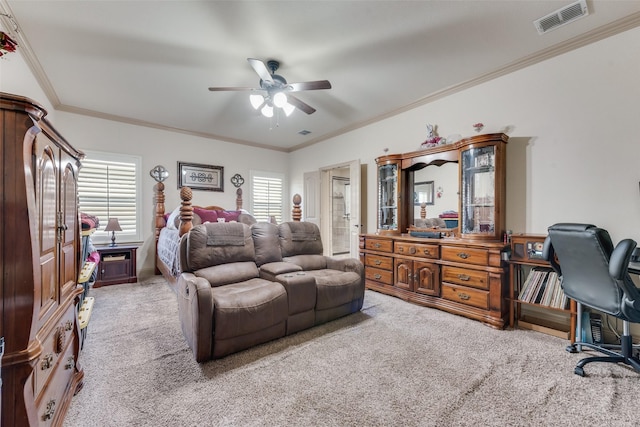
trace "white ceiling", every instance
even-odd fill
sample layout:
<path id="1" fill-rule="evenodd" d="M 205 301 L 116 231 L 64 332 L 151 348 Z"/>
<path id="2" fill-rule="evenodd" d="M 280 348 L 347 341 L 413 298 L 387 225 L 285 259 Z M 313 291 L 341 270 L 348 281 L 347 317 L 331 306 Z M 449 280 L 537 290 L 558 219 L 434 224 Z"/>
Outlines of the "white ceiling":
<path id="1" fill-rule="evenodd" d="M 183 132 L 225 141 L 288 151 L 303 147 L 376 121 L 459 90 L 616 33 L 640 25 L 640 1 L 588 1 L 589 15 L 540 36 L 532 22 L 573 2 L 569 1 L 208 1 L 109 1 L 87 0 L 64 1 L 0 0 L 0 11 L 11 15 L 17 24 L 19 47 L 56 109 Z M 259 78 L 247 61 L 249 57 L 265 60 L 276 59 L 282 63 L 278 73 L 291 82 L 330 80 L 332 89 L 296 93 L 297 97 L 318 110 L 311 116 L 297 110 L 289 117 L 267 119 L 251 107 L 247 92 L 209 92 L 209 86 L 259 87 Z M 1 28 L 10 30 L 11 22 L 4 17 Z M 310 130 L 310 135 L 299 135 L 300 130 Z"/>

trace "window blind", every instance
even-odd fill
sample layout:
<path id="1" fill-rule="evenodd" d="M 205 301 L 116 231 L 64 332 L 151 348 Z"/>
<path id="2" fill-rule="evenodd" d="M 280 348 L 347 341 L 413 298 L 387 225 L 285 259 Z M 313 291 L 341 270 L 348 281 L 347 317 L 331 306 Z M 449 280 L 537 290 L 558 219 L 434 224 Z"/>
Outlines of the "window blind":
<path id="1" fill-rule="evenodd" d="M 251 196 L 252 204 L 252 208 L 251 212 L 257 221 L 269 221 L 273 215 L 278 223 L 282 223 L 283 213 L 283 194 L 284 180 L 282 175 L 276 174 L 266 174 L 257 172 L 252 174 L 252 182 L 251 186 L 252 192 Z"/>
<path id="2" fill-rule="evenodd" d="M 117 217 L 123 232 L 117 232 L 118 236 L 127 237 L 131 240 L 135 240 L 138 235 L 137 188 L 137 163 L 134 159 L 130 161 L 124 160 L 105 160 L 94 157 L 82 160 L 78 182 L 79 204 L 81 211 L 99 218 L 100 222 L 100 229 L 104 229 L 109 218 Z M 100 233 L 95 236 L 100 239 Z"/>

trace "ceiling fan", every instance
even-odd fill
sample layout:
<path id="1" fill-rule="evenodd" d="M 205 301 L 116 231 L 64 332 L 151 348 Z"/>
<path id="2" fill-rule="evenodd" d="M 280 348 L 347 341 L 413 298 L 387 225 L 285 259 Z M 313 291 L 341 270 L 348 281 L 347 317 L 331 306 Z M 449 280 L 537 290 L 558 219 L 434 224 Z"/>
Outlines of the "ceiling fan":
<path id="1" fill-rule="evenodd" d="M 282 108 L 288 117 L 296 108 L 308 114 L 314 113 L 317 110 L 291 94 L 293 92 L 297 92 L 307 90 L 312 90 L 331 89 L 331 83 L 327 80 L 293 83 L 288 83 L 283 76 L 275 74 L 280 65 L 278 61 L 274 60 L 268 60 L 266 66 L 263 61 L 252 58 L 247 58 L 248 62 L 260 77 L 259 88 L 243 87 L 209 87 L 209 91 L 257 91 L 266 92 L 266 95 L 254 94 L 250 94 L 250 102 L 255 109 L 261 109 L 263 115 L 270 117 L 273 115 L 273 106 Z"/>

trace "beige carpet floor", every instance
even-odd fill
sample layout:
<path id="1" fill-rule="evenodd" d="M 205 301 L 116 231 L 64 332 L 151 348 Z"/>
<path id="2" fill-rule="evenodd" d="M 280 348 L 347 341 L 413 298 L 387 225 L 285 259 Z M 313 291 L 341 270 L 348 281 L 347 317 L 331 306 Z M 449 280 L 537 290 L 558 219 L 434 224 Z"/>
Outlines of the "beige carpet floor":
<path id="1" fill-rule="evenodd" d="M 197 365 L 183 339 L 178 320 L 176 296 L 160 277 L 143 283 L 112 286 L 90 290 L 96 301 L 80 361 L 85 371 L 84 388 L 73 399 L 64 426 L 500 426 L 637 426 L 640 413 L 640 375 L 621 365 L 587 364 L 585 378 L 573 374 L 574 365 L 583 355 L 566 353 L 564 340 L 531 331 L 494 330 L 475 321 L 409 303 L 367 290 L 363 311 L 344 318 L 219 360 Z"/>

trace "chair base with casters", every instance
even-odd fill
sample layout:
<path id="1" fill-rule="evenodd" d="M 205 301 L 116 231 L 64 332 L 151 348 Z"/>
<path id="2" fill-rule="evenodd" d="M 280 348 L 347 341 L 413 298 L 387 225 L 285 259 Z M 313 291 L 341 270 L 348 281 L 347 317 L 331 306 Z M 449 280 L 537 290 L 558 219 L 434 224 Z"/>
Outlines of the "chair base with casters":
<path id="1" fill-rule="evenodd" d="M 622 363 L 631 366 L 635 371 L 640 372 L 640 358 L 633 355 L 634 349 L 638 348 L 633 346 L 632 339 L 630 332 L 630 324 L 626 319 L 623 323 L 623 333 L 620 339 L 622 345 L 604 344 L 596 344 L 579 341 L 567 346 L 566 350 L 571 353 L 577 353 L 582 351 L 582 346 L 604 354 L 606 356 L 592 356 L 584 358 L 579 361 L 574 369 L 574 374 L 585 377 L 584 366 L 588 363 L 595 362 Z M 577 330 L 582 331 L 582 304 L 577 303 Z M 613 350 L 620 350 L 618 352 Z"/>

